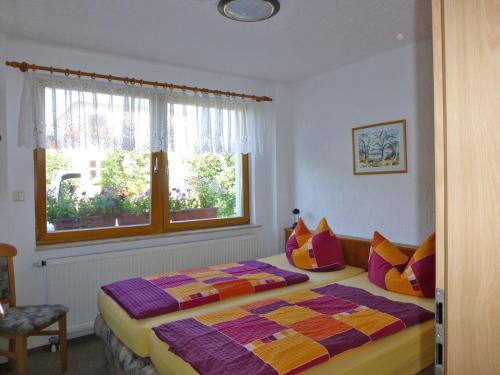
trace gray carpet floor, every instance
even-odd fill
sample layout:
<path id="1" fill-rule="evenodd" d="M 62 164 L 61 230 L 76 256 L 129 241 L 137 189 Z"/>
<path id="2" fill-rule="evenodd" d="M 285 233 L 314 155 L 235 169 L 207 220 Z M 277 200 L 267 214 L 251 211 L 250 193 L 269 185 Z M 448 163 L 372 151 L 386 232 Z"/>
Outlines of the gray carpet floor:
<path id="1" fill-rule="evenodd" d="M 99 338 L 95 336 L 84 336 L 70 341 L 68 346 L 69 368 L 65 375 L 108 375 L 109 373 L 106 367 L 103 352 L 102 344 Z M 28 375 L 52 375 L 61 374 L 59 366 L 59 352 L 51 353 L 48 347 L 42 347 L 30 351 L 28 358 Z M 15 371 L 9 371 L 6 365 L 0 365 L 0 374 L 11 375 L 15 375 Z M 428 368 L 417 375 L 434 375 L 433 368 Z"/>
<path id="2" fill-rule="evenodd" d="M 86 336 L 68 341 L 68 371 L 63 374 L 72 375 L 108 375 L 109 373 L 106 367 L 103 352 L 103 348 L 100 339 L 95 336 Z M 50 352 L 49 347 L 45 346 L 30 351 L 28 355 L 28 375 L 51 375 L 62 374 L 59 365 L 59 352 L 54 353 Z M 6 365 L 1 365 L 0 374 L 11 375 L 15 375 L 15 371 L 9 371 Z"/>

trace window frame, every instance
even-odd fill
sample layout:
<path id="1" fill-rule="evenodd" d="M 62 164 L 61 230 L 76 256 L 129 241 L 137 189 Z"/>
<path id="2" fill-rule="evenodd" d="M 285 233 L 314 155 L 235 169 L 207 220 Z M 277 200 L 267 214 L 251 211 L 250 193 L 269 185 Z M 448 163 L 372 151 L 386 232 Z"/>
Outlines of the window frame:
<path id="1" fill-rule="evenodd" d="M 168 152 L 152 152 L 150 169 L 151 177 L 151 210 L 150 214 L 151 220 L 150 224 L 118 227 L 111 227 L 99 229 L 71 230 L 48 233 L 47 228 L 47 203 L 46 180 L 46 154 L 45 149 L 37 148 L 34 152 L 35 180 L 36 244 L 45 245 L 120 238 L 158 234 L 163 234 L 193 230 L 250 224 L 250 208 L 249 167 L 249 158 L 247 154 L 241 154 L 242 160 L 242 201 L 243 215 L 238 217 L 187 221 L 170 223 L 168 167 Z M 158 169 L 153 168 L 158 159 Z"/>

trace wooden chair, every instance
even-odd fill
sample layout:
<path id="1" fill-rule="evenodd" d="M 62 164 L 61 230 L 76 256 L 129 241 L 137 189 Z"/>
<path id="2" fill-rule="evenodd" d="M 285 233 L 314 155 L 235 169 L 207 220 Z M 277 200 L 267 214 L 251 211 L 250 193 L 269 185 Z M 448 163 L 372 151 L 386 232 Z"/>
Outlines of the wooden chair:
<path id="1" fill-rule="evenodd" d="M 31 336 L 50 336 L 54 335 L 59 337 L 60 349 L 60 364 L 62 371 L 67 371 L 67 316 L 68 308 L 61 305 L 42 305 L 24 306 L 20 307 L 16 306 L 15 281 L 14 277 L 13 258 L 17 253 L 16 247 L 6 244 L 0 243 L 0 303 L 10 305 L 4 310 L 5 314 L 4 318 L 0 320 L 0 337 L 6 337 L 9 341 L 9 351 L 0 350 L 0 356 L 8 357 L 11 366 L 17 361 L 17 373 L 20 375 L 27 375 L 27 339 Z M 58 330 L 43 330 L 56 322 L 58 322 Z"/>

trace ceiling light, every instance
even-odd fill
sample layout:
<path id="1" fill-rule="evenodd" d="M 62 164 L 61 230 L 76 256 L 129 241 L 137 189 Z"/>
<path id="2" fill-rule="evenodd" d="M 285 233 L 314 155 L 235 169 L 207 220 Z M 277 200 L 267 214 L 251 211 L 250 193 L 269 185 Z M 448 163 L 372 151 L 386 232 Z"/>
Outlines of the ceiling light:
<path id="1" fill-rule="evenodd" d="M 280 10 L 280 4 L 278 0 L 220 0 L 218 6 L 219 12 L 226 17 L 236 21 L 251 22 L 261 21 L 269 18 L 275 15 Z"/>

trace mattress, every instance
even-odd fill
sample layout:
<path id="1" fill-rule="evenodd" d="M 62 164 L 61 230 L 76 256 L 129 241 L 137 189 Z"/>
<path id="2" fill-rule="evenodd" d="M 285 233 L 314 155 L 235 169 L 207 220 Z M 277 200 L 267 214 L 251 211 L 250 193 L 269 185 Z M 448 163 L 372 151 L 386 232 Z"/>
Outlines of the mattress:
<path id="1" fill-rule="evenodd" d="M 284 269 L 309 275 L 309 281 L 286 287 L 220 301 L 190 309 L 175 312 L 146 319 L 137 320 L 132 318 L 109 296 L 101 290 L 98 297 L 98 307 L 105 321 L 119 339 L 136 354 L 142 357 L 149 357 L 149 336 L 152 328 L 168 322 L 185 318 L 247 303 L 291 293 L 295 291 L 307 289 L 349 278 L 364 272 L 361 268 L 347 266 L 344 270 L 328 272 L 310 272 L 298 269 L 289 264 L 284 254 L 279 254 L 274 256 L 263 258 L 259 260 Z"/>
<path id="2" fill-rule="evenodd" d="M 304 375 L 317 375 L 332 374 L 341 375 L 380 374 L 388 375 L 393 374 L 415 374 L 434 363 L 434 321 L 430 320 L 424 323 L 413 326 L 400 332 L 359 348 L 344 353 L 310 369 L 303 372 Z M 184 360 L 168 350 L 168 345 L 159 339 L 153 332 L 150 336 L 150 343 L 151 359 L 155 367 L 161 375 L 191 375 L 196 374 L 195 370 Z M 435 300 L 402 295 L 386 291 L 370 283 L 366 273 L 364 273 L 337 283 L 364 289 L 371 293 L 397 301 L 413 303 L 431 311 L 435 311 Z"/>

